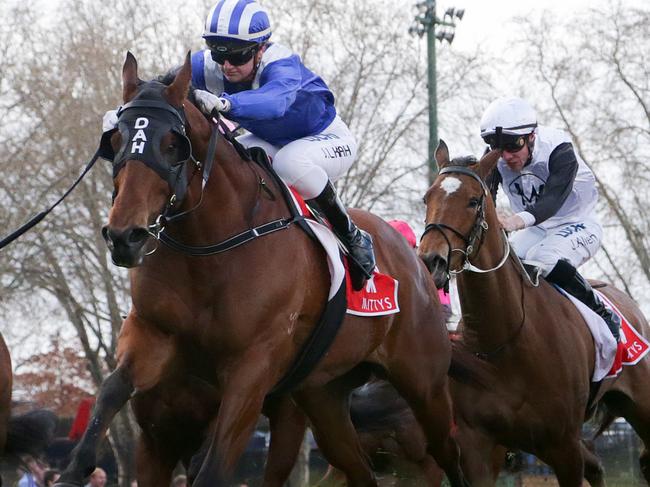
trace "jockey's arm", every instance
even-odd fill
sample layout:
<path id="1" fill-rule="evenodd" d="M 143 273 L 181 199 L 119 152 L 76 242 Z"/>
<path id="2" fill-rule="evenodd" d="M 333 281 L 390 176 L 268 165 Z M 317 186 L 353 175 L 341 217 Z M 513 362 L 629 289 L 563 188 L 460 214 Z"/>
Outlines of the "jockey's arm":
<path id="1" fill-rule="evenodd" d="M 278 118 L 283 116 L 296 99 L 297 93 L 301 86 L 302 77 L 300 63 L 298 56 L 295 55 L 272 62 L 265 66 L 260 78 L 260 88 L 248 90 L 233 94 L 222 94 L 223 98 L 231 103 L 230 113 L 239 120 L 262 120 Z"/>
<path id="2" fill-rule="evenodd" d="M 537 225 L 554 216 L 562 206 L 573 189 L 573 185 L 578 169 L 578 162 L 572 144 L 567 141 L 557 146 L 550 155 L 548 164 L 549 174 L 542 193 L 535 203 L 527 207 L 527 212 L 531 214 L 535 219 L 534 224 Z"/>

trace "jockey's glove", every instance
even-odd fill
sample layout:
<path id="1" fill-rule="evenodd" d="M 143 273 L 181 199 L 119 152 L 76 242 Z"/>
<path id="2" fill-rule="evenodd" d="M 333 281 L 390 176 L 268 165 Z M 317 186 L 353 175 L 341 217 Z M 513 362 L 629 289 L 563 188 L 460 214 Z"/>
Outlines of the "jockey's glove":
<path id="1" fill-rule="evenodd" d="M 499 221 L 502 227 L 505 231 L 510 232 L 522 229 L 526 227 L 524 219 L 520 215 L 515 214 L 508 216 L 504 216 L 498 215 Z"/>
<path id="2" fill-rule="evenodd" d="M 194 94 L 198 105 L 202 112 L 209 115 L 213 113 L 213 111 L 222 112 L 228 112 L 231 107 L 230 101 L 224 98 L 219 97 L 207 91 L 201 90 L 195 90 Z"/>
<path id="3" fill-rule="evenodd" d="M 102 126 L 102 131 L 105 132 L 109 131 L 115 128 L 118 122 L 117 109 L 113 110 L 110 110 L 105 113 L 103 117 Z"/>

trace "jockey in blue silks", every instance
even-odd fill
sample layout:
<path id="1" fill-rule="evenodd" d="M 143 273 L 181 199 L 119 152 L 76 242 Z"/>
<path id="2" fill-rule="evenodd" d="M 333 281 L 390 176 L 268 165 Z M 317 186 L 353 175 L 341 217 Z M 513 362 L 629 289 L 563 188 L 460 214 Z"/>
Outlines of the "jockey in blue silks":
<path id="1" fill-rule="evenodd" d="M 256 0 L 220 0 L 209 10 L 203 34 L 208 48 L 192 55 L 192 80 L 198 105 L 204 113 L 211 114 L 215 110 L 238 123 L 250 133 L 237 138 L 245 147 L 260 146 L 272 157 L 274 169 L 284 181 L 295 188 L 308 201 L 315 204 L 329 220 L 335 233 L 362 268 L 363 273 L 369 278 L 375 266 L 372 237 L 353 223 L 332 184 L 348 170 L 356 158 L 357 142 L 347 126 L 337 114 L 333 95 L 324 81 L 306 67 L 298 56 L 285 46 L 269 41 L 272 31 L 267 11 Z"/>

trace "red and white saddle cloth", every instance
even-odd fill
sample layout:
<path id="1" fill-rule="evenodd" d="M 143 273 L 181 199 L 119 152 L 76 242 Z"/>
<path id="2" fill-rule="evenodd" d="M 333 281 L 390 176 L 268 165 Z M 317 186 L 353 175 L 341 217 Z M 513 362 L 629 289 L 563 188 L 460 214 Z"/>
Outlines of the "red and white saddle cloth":
<path id="1" fill-rule="evenodd" d="M 621 318 L 621 328 L 620 339 L 612 366 L 607 374 L 606 378 L 616 377 L 623 370 L 623 365 L 630 366 L 634 365 L 647 355 L 650 350 L 650 344 L 647 339 L 640 334 L 629 322 L 615 305 L 602 293 L 596 290 L 601 300 Z"/>
<path id="2" fill-rule="evenodd" d="M 621 319 L 621 339 L 618 345 L 603 319 L 584 304 L 569 294 L 561 290 L 574 304 L 582 315 L 593 336 L 596 351 L 594 372 L 592 378 L 593 382 L 615 377 L 622 371 L 623 365 L 631 366 L 639 362 L 650 350 L 650 344 L 630 323 L 617 307 L 602 293 L 595 289 L 595 291 L 609 309 L 614 311 Z"/>
<path id="3" fill-rule="evenodd" d="M 352 290 L 350 278 L 346 278 L 347 313 L 360 316 L 376 316 L 394 314 L 399 312 L 398 293 L 398 281 L 390 276 L 380 273 L 376 267 L 372 277 L 367 282 L 363 289 L 359 291 Z M 307 221 L 327 253 L 328 263 L 331 279 L 329 299 L 337 292 L 346 276 L 348 265 L 341 260 L 338 242 L 330 228 L 311 218 L 311 214 L 303 199 L 294 189 L 290 188 L 294 202 L 304 216 L 308 216 Z"/>

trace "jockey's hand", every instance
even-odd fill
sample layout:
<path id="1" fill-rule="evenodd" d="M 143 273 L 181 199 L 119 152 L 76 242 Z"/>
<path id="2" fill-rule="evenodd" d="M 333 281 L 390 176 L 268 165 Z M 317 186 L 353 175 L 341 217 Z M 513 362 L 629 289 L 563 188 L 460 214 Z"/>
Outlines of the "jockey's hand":
<path id="1" fill-rule="evenodd" d="M 523 219 L 516 214 L 511 215 L 507 216 L 502 215 L 498 215 L 498 219 L 502 227 L 505 231 L 510 232 L 518 230 L 525 228 L 525 223 Z"/>
<path id="2" fill-rule="evenodd" d="M 113 129 L 117 126 L 118 120 L 117 111 L 119 110 L 110 110 L 105 113 L 103 117 L 102 126 L 102 131 L 105 132 L 109 131 Z"/>
<path id="3" fill-rule="evenodd" d="M 212 114 L 215 109 L 218 112 L 228 112 L 230 109 L 230 103 L 227 99 L 221 98 L 207 91 L 201 90 L 195 90 L 194 94 L 198 105 L 202 112 L 208 115 Z"/>

